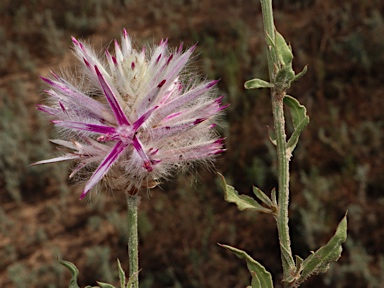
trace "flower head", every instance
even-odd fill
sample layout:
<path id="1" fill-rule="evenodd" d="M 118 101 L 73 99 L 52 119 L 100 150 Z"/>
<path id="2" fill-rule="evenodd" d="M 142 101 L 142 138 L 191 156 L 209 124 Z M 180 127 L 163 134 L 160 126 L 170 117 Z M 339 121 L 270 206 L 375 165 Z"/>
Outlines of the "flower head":
<path id="1" fill-rule="evenodd" d="M 94 172 L 88 180 L 81 195 L 80 200 L 103 178 L 113 179 L 112 185 L 122 185 L 127 189 L 134 190 L 143 187 L 154 187 L 159 179 L 168 177 L 175 170 L 195 161 L 209 161 L 217 154 L 223 152 L 222 141 L 213 129 L 218 115 L 225 108 L 212 89 L 218 81 L 207 81 L 199 82 L 196 76 L 187 73 L 185 68 L 194 50 L 195 45 L 183 52 L 182 45 L 176 50 L 169 50 L 166 39 L 147 53 L 144 47 L 140 52 L 133 48 L 128 33 L 124 30 L 120 45 L 115 39 L 115 52 L 113 56 L 106 50 L 104 58 L 98 57 L 90 47 L 72 37 L 76 56 L 81 62 L 80 70 L 81 85 L 52 73 L 51 79 L 42 78 L 48 85 L 49 105 L 39 105 L 38 109 L 50 115 L 53 123 L 60 130 L 63 139 L 51 140 L 56 144 L 70 151 L 66 154 L 56 158 L 40 161 L 34 164 L 40 164 L 77 159 L 78 163 L 70 177 L 86 166 Z"/>

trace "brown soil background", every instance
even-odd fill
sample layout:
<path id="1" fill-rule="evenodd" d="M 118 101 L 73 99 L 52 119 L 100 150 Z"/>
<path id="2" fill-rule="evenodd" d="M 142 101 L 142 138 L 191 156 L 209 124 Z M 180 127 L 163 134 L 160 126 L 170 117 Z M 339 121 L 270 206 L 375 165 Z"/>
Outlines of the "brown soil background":
<path id="1" fill-rule="evenodd" d="M 116 1 L 27 1 L 3 0 L 0 5 L 0 38 L 2 45 L 0 53 L 0 170 L 0 287 L 68 287 L 70 273 L 57 263 L 57 258 L 74 262 L 80 271 L 79 285 L 96 285 L 95 281 L 112 282 L 117 285 L 116 258 L 120 259 L 127 271 L 125 197 L 117 193 L 96 193 L 90 203 L 78 200 L 81 188 L 66 182 L 70 166 L 59 164 L 41 167 L 27 167 L 31 163 L 55 155 L 55 149 L 47 143 L 55 134 L 51 126 L 35 109 L 35 105 L 43 101 L 43 86 L 37 75 L 48 76 L 49 70 L 60 71 L 60 67 L 71 69 L 75 63 L 70 51 L 70 35 L 89 40 L 99 49 L 107 46 L 125 27 L 139 46 L 169 38 L 172 47 L 183 41 L 187 47 L 198 42 L 197 57 L 193 67 L 211 79 L 221 78 L 219 87 L 230 105 L 220 131 L 226 138 L 227 152 L 217 160 L 215 170 L 220 171 L 241 193 L 251 195 L 253 184 L 268 192 L 276 185 L 276 166 L 275 155 L 267 136 L 267 126 L 271 126 L 272 120 L 268 91 L 246 91 L 241 87 L 245 81 L 254 77 L 267 78 L 267 72 L 259 1 L 228 0 Z M 276 27 L 293 46 L 295 57 L 294 64 L 298 71 L 308 64 L 309 72 L 291 88 L 290 93 L 306 106 L 312 120 L 301 137 L 292 162 L 290 222 L 294 253 L 304 257 L 327 241 L 348 209 L 348 238 L 341 258 L 326 274 L 313 277 L 301 287 L 380 287 L 384 280 L 384 237 L 383 158 L 384 5 L 382 1 L 274 0 Z M 245 263 L 216 244 L 223 243 L 245 250 L 271 271 L 276 287 L 281 287 L 281 272 L 275 221 L 269 216 L 237 211 L 235 206 L 225 202 L 215 171 L 198 168 L 190 174 L 176 176 L 174 180 L 142 196 L 140 208 L 140 287 L 244 287 L 251 282 Z"/>

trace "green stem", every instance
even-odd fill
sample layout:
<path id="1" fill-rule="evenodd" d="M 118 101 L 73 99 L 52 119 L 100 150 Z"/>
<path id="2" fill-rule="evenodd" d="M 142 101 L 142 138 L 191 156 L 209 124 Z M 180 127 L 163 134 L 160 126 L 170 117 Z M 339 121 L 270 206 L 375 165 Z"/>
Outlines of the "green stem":
<path id="1" fill-rule="evenodd" d="M 272 2 L 272 0 L 260 0 L 261 4 L 263 19 L 264 29 L 265 33 L 265 37 L 270 37 L 273 43 L 274 41 L 275 43 L 275 29 L 273 17 Z M 273 81 L 275 78 L 275 71 L 274 64 L 277 60 L 274 55 L 269 48 L 268 46 L 267 48 L 268 68 L 269 71 L 270 81 Z"/>
<path id="2" fill-rule="evenodd" d="M 129 275 L 130 279 L 134 279 L 132 286 L 128 288 L 139 288 L 139 281 L 138 277 L 139 269 L 138 246 L 138 206 L 140 201 L 140 197 L 136 195 L 131 195 L 128 193 L 126 193 L 128 212 L 128 247 L 129 269 Z"/>
<path id="3" fill-rule="evenodd" d="M 274 89 L 271 90 L 274 127 L 276 137 L 278 168 L 278 214 L 276 218 L 280 243 L 284 280 L 290 275 L 290 263 L 293 263 L 290 238 L 289 234 L 288 217 L 289 193 L 289 155 L 287 155 L 287 150 L 284 113 L 283 100 L 285 92 L 279 93 Z M 274 44 L 275 38 L 275 29 L 273 19 L 272 0 L 260 0 L 262 8 L 264 27 L 266 35 L 267 37 L 268 35 Z M 270 81 L 274 84 L 275 75 L 276 71 L 275 67 L 278 67 L 278 59 L 269 46 L 267 52 Z M 287 283 L 284 287 L 288 287 Z"/>
<path id="4" fill-rule="evenodd" d="M 284 95 L 279 95 L 273 92 L 272 95 L 272 104 L 274 123 L 274 128 L 276 136 L 278 165 L 278 206 L 277 225 L 281 249 L 281 253 L 284 277 L 284 279 L 288 277 L 291 272 L 289 262 L 293 263 L 288 223 L 289 219 L 288 215 L 289 195 L 289 155 L 287 155 L 285 125 L 283 106 L 283 99 Z M 290 260 L 286 260 L 287 252 Z"/>

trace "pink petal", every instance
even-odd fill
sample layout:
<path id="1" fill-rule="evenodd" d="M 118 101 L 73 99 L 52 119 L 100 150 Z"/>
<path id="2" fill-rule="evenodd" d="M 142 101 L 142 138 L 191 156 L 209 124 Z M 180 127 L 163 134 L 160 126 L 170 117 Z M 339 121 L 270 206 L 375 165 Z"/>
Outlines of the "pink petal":
<path id="1" fill-rule="evenodd" d="M 101 125 L 84 123 L 80 122 L 62 121 L 54 120 L 56 121 L 52 121 L 54 124 L 63 127 L 77 130 L 88 131 L 101 134 L 114 134 L 117 130 L 113 127 Z"/>
<path id="2" fill-rule="evenodd" d="M 199 119 L 195 119 L 182 122 L 175 125 L 170 125 L 156 128 L 152 130 L 151 135 L 155 141 L 165 138 L 173 136 L 173 135 L 182 133 L 187 131 L 193 128 L 200 123 L 206 120 L 207 119 L 201 118 L 197 118 Z"/>
<path id="3" fill-rule="evenodd" d="M 39 161 L 32 164 L 29 166 L 32 166 L 51 163 L 57 162 L 60 162 L 70 160 L 77 159 L 81 156 L 73 154 L 67 154 L 62 156 L 50 159 Z"/>
<path id="4" fill-rule="evenodd" d="M 95 66 L 95 70 L 98 77 L 98 79 L 106 97 L 109 104 L 112 110 L 119 125 L 130 125 L 130 124 L 123 110 L 117 100 L 117 99 L 111 89 L 107 82 L 105 80 L 103 76 L 100 72 L 97 66 Z"/>
<path id="5" fill-rule="evenodd" d="M 175 111 L 179 110 L 184 106 L 192 102 L 197 98 L 207 91 L 218 82 L 218 80 L 214 80 L 207 83 L 202 84 L 189 91 L 182 95 L 169 102 L 165 105 L 158 109 L 157 113 L 160 120 L 165 119 L 163 118 L 167 116 Z"/>
<path id="6" fill-rule="evenodd" d="M 111 151 L 106 157 L 95 171 L 87 183 L 80 197 L 80 200 L 84 198 L 89 191 L 99 182 L 108 171 L 125 149 L 126 145 L 123 142 L 119 141 L 112 149 Z"/>
<path id="7" fill-rule="evenodd" d="M 132 144 L 135 149 L 139 155 L 142 159 L 144 163 L 143 162 L 143 167 L 149 172 L 151 172 L 153 170 L 152 163 L 148 156 L 145 152 L 142 147 L 142 145 L 139 140 L 135 135 L 132 141 Z"/>
<path id="8" fill-rule="evenodd" d="M 151 115 L 158 107 L 159 106 L 155 106 L 142 115 L 139 119 L 134 122 L 133 127 L 134 131 L 137 131 L 141 126 Z"/>

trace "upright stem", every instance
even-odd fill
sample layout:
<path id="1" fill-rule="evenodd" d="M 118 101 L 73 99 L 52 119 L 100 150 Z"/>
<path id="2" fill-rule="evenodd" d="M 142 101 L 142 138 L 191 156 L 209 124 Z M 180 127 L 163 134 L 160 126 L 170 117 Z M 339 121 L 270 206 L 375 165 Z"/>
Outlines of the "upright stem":
<path id="1" fill-rule="evenodd" d="M 136 195 L 131 195 L 126 193 L 128 212 L 128 247 L 129 269 L 129 275 L 130 279 L 134 279 L 132 286 L 128 288 L 139 288 L 139 281 L 138 277 L 139 269 L 138 246 L 138 206 L 140 201 L 140 197 Z"/>
<path id="2" fill-rule="evenodd" d="M 272 104 L 274 127 L 276 137 L 278 165 L 278 206 L 277 225 L 280 243 L 284 279 L 288 278 L 290 271 L 290 266 L 289 264 L 293 262 L 289 232 L 288 221 L 289 187 L 289 155 L 287 155 L 285 124 L 283 101 L 285 92 L 279 93 L 273 88 L 271 93 L 272 99 Z M 262 8 L 263 19 L 266 36 L 271 38 L 272 42 L 274 42 L 275 36 L 275 29 L 273 19 L 272 0 L 260 0 Z M 270 81 L 274 83 L 277 64 L 276 54 L 270 52 L 270 46 L 267 52 Z M 286 288 L 289 284 L 285 284 Z"/>
<path id="3" fill-rule="evenodd" d="M 290 274 L 289 263 L 285 257 L 289 257 L 291 262 L 293 262 L 292 257 L 291 245 L 289 233 L 288 219 L 289 191 L 289 157 L 287 154 L 286 143 L 285 124 L 283 106 L 283 99 L 284 95 L 279 95 L 274 92 L 272 94 L 272 104 L 274 123 L 274 128 L 276 136 L 278 165 L 278 208 L 277 225 L 280 243 L 282 263 L 283 267 L 284 279 Z"/>

